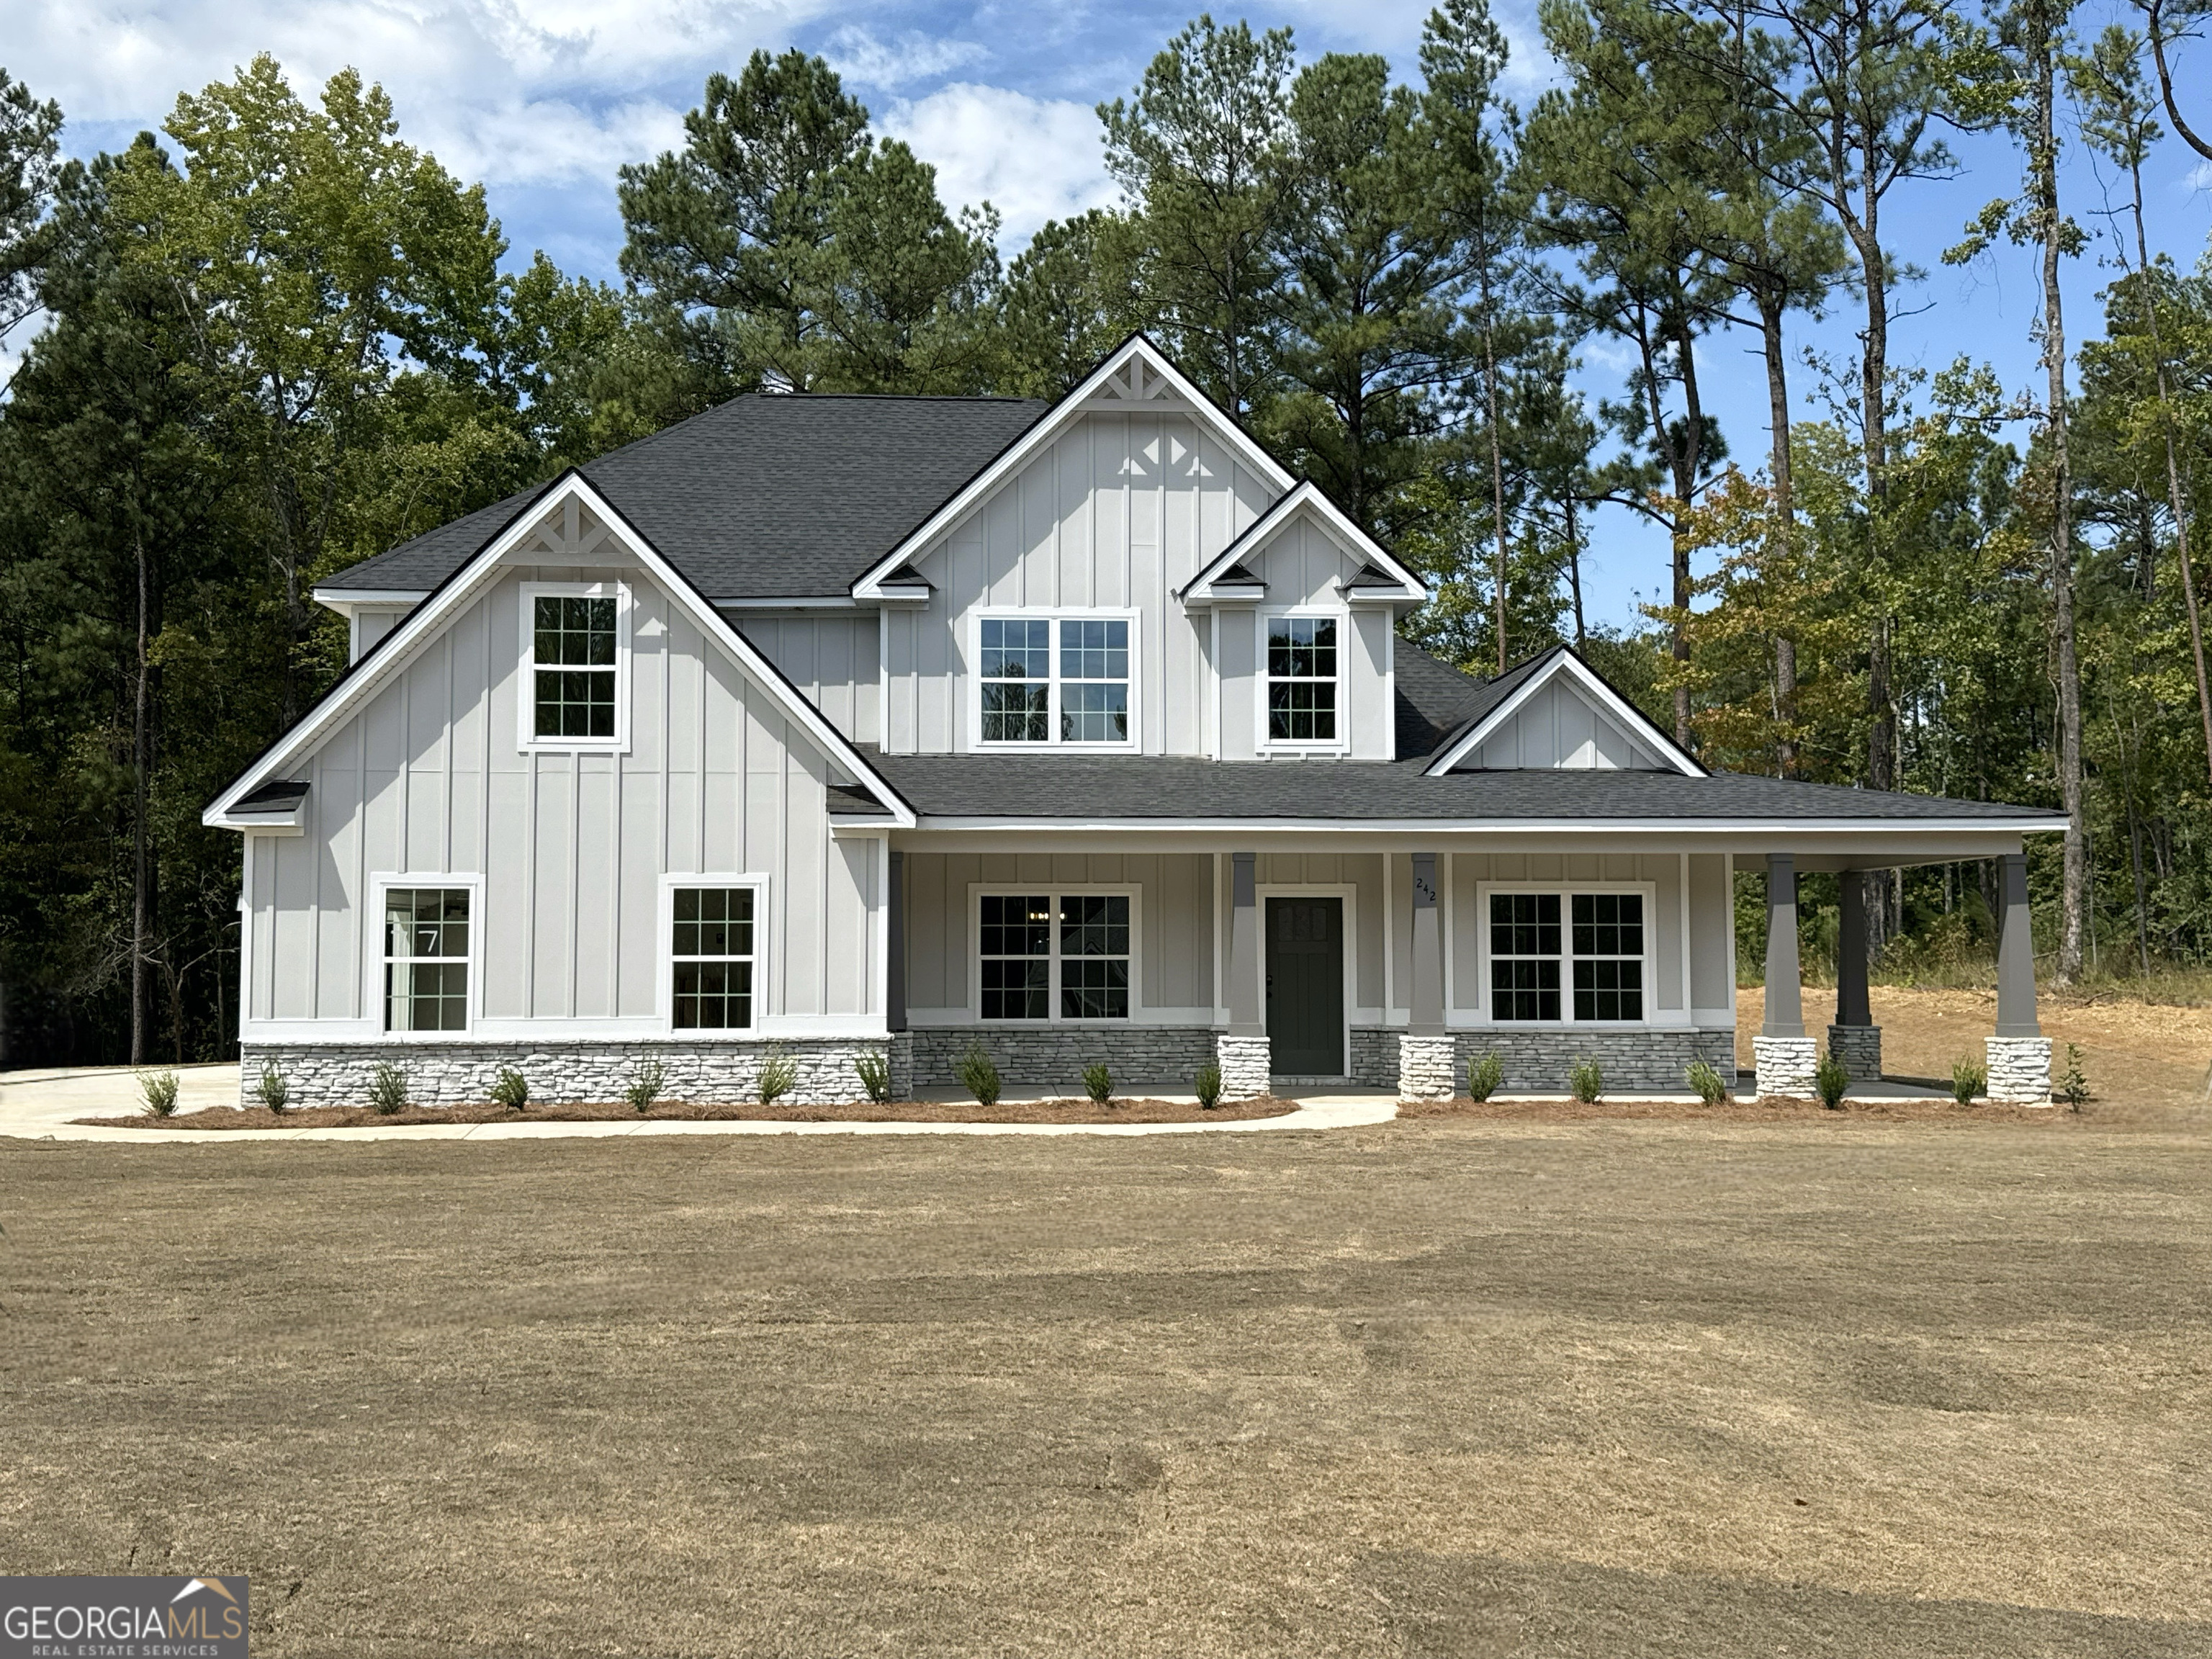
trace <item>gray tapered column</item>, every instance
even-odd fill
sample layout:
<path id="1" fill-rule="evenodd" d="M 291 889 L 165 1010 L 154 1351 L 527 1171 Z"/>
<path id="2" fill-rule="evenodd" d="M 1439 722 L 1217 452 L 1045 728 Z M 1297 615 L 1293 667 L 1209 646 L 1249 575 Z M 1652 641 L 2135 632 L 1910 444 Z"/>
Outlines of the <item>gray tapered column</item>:
<path id="1" fill-rule="evenodd" d="M 1802 1014 L 1796 874 L 1791 854 L 1772 854 L 1768 856 L 1765 1020 L 1759 1036 L 1753 1039 L 1758 1094 L 1808 1099 L 1813 1096 L 1816 1059 L 1814 1041 L 1805 1034 Z"/>
<path id="2" fill-rule="evenodd" d="M 903 853 L 895 849 L 889 852 L 886 1028 L 894 1033 L 908 1030 Z"/>
<path id="3" fill-rule="evenodd" d="M 1839 912 L 1836 1013 L 1827 1032 L 1827 1049 L 1855 1081 L 1879 1079 L 1881 1063 L 1881 1030 L 1872 1022 L 1868 987 L 1869 957 L 1867 891 L 1869 874 L 1849 870 L 1839 873 Z"/>
<path id="4" fill-rule="evenodd" d="M 1998 1006 L 1995 1034 L 1986 1040 L 1988 1097 L 1993 1101 L 2035 1105 L 2050 1105 L 2051 1041 L 2041 1035 L 2036 1011 L 2032 921 L 2024 854 L 2003 854 L 1999 860 L 2001 923 L 1998 957 Z"/>
<path id="5" fill-rule="evenodd" d="M 1411 928 L 1413 972 L 1409 1029 L 1399 1036 L 1399 1098 L 1405 1100 L 1451 1098 L 1458 1091 L 1455 1042 L 1445 1027 L 1443 997 L 1443 951 L 1438 898 L 1437 855 L 1431 851 L 1412 854 Z"/>
<path id="6" fill-rule="evenodd" d="M 1265 1022 L 1263 985 L 1263 938 L 1256 897 L 1256 856 L 1249 851 L 1231 854 L 1231 920 L 1227 969 L 1229 1025 L 1216 1039 L 1224 1099 L 1243 1099 L 1267 1095 L 1271 1087 L 1271 1050 Z"/>

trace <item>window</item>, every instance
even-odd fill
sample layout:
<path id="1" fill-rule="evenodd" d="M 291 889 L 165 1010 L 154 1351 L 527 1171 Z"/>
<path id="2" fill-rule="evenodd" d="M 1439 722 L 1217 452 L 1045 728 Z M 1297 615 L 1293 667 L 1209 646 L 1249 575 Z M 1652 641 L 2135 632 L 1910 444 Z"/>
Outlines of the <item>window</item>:
<path id="1" fill-rule="evenodd" d="M 1125 894 L 982 894 L 979 908 L 979 1013 L 984 1020 L 1127 1019 L 1131 1012 L 1131 897 Z"/>
<path id="2" fill-rule="evenodd" d="M 1487 898 L 1492 1018 L 1501 1023 L 1571 1020 L 1581 1023 L 1640 1022 L 1644 1017 L 1643 971 L 1645 947 L 1644 895 L 1632 892 L 1492 892 Z M 1563 985 L 1572 990 L 1563 1009 Z"/>
<path id="3" fill-rule="evenodd" d="M 470 890 L 464 889 L 392 888 L 385 890 L 385 1029 L 388 1031 L 453 1031 L 467 1030 Z"/>
<path id="4" fill-rule="evenodd" d="M 748 887 L 679 887 L 673 890 L 672 908 L 672 1024 L 678 1030 L 739 1030 L 751 1027 L 757 890 Z"/>
<path id="5" fill-rule="evenodd" d="M 627 735 L 623 679 L 627 654 L 625 595 L 619 585 L 525 584 L 523 587 L 529 689 L 523 715 L 525 746 L 615 748 Z"/>
<path id="6" fill-rule="evenodd" d="M 1337 742 L 1338 617 L 1280 616 L 1267 618 L 1267 734 L 1269 743 L 1333 744 Z"/>
<path id="7" fill-rule="evenodd" d="M 1085 616 L 982 617 L 978 623 L 979 739 L 988 744 L 1127 746 L 1132 741 L 1132 620 L 1127 617 Z"/>

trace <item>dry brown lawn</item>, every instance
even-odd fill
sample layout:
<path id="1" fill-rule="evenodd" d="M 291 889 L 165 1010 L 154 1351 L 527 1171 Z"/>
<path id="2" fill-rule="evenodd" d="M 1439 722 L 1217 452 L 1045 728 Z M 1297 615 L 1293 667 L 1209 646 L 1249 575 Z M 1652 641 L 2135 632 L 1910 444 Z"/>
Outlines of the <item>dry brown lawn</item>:
<path id="1" fill-rule="evenodd" d="M 1653 1656 L 2154 1659 L 2212 1653 L 2211 1267 L 2202 1120 L 2166 1112 L 2116 1128 L 2087 1115 L 2051 1126 L 1422 1120 L 1358 1131 L 1124 1139 L 813 1138 L 131 1146 L 0 1142 L 0 1571 L 250 1572 L 257 1654 L 368 1659 L 507 1655 Z"/>

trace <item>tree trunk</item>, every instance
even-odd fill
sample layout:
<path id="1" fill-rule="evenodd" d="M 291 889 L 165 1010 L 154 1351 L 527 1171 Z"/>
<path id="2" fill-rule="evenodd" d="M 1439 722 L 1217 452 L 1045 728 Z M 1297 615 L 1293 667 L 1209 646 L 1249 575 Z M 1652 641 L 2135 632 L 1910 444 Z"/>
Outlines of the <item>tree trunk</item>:
<path id="1" fill-rule="evenodd" d="M 1583 652 L 1586 642 L 1583 587 L 1580 573 L 1578 534 L 1573 495 L 1570 492 L 1563 501 L 1567 544 L 1569 574 L 1574 619 L 1576 649 L 1578 654 Z"/>
<path id="2" fill-rule="evenodd" d="M 1486 249 L 1482 263 L 1481 291 L 1486 393 L 1495 530 L 1494 615 L 1497 672 L 1502 675 L 1508 665 L 1508 550 L 1502 462 L 1502 439 L 1499 428 L 1494 333 L 1489 264 Z"/>
<path id="3" fill-rule="evenodd" d="M 153 741 L 152 720 L 154 667 L 150 659 L 149 614 L 153 586 L 149 556 L 142 532 L 134 538 L 137 569 L 137 627 L 132 742 L 133 809 L 132 817 L 133 890 L 131 960 L 131 1055 L 133 1066 L 146 1063 L 151 999 L 152 937 L 155 921 L 154 867 L 149 815 Z"/>
<path id="4" fill-rule="evenodd" d="M 1882 185 L 1879 175 L 1880 135 L 1869 129 L 1861 132 L 1858 149 L 1863 160 L 1860 184 L 1861 205 L 1856 224 L 1849 228 L 1860 266 L 1867 314 L 1861 365 L 1861 408 L 1863 461 L 1866 473 L 1869 576 L 1878 582 L 1884 559 L 1886 490 L 1887 262 L 1878 231 Z M 1885 598 L 1879 598 L 1869 641 L 1868 698 L 1869 722 L 1867 778 L 1869 788 L 1894 790 L 1898 779 L 1897 717 L 1891 682 L 1889 624 Z M 1873 902 L 1866 905 L 1870 962 L 1879 959 L 1893 927 L 1893 883 L 1875 883 Z"/>
<path id="5" fill-rule="evenodd" d="M 1794 551 L 1794 500 L 1790 448 L 1790 419 L 1784 333 L 1784 305 L 1779 293 L 1763 286 L 1757 295 L 1770 396 L 1771 423 L 1771 473 L 1774 498 L 1778 550 L 1787 568 Z M 1795 775 L 1799 764 L 1798 744 L 1794 735 L 1796 700 L 1796 667 L 1794 640 L 1784 633 L 1775 637 L 1775 718 L 1781 729 L 1777 746 L 1778 772 L 1785 778 Z"/>

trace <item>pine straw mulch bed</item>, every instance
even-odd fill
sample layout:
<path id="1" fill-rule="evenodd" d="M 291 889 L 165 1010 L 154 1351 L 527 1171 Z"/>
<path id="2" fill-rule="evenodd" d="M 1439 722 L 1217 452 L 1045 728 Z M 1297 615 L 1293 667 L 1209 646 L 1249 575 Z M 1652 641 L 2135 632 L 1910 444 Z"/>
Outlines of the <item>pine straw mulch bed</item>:
<path id="1" fill-rule="evenodd" d="M 1552 1121 L 1609 1120 L 1701 1121 L 1731 1122 L 1917 1122 L 1957 1124 L 2082 1122 L 2098 1113 L 2094 1101 L 2083 1111 L 1980 1103 L 1964 1107 L 1949 1099 L 1847 1101 L 1833 1110 L 1814 1103 L 1782 1097 L 1730 1098 L 1711 1107 L 1693 1100 L 1603 1099 L 1591 1103 L 1559 1098 L 1474 1100 L 1462 1097 L 1449 1101 L 1401 1103 L 1401 1118 Z"/>
<path id="2" fill-rule="evenodd" d="M 213 1108 L 161 1119 L 143 1114 L 77 1119 L 75 1123 L 96 1127 L 239 1130 L 398 1127 L 416 1125 L 643 1121 L 1085 1124 L 1220 1122 L 1279 1116 L 1295 1109 L 1295 1103 L 1278 1097 L 1224 1103 L 1207 1111 L 1192 1103 L 1131 1097 L 1101 1106 L 1084 1098 L 1005 1103 L 988 1108 L 969 1102 L 852 1103 L 824 1105 L 658 1103 L 641 1115 L 624 1103 L 540 1104 L 534 1102 L 520 1113 L 490 1103 L 433 1108 L 410 1106 L 388 1116 L 365 1107 L 311 1107 L 273 1114 L 265 1108 Z"/>

